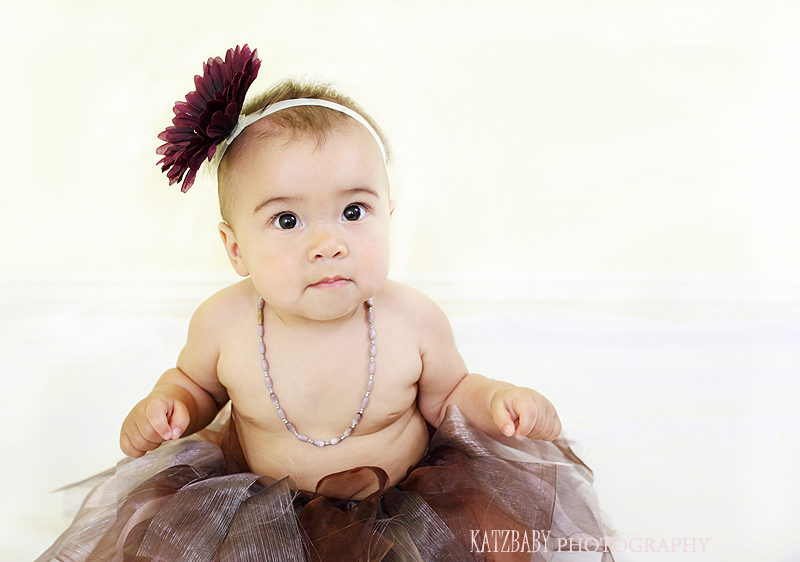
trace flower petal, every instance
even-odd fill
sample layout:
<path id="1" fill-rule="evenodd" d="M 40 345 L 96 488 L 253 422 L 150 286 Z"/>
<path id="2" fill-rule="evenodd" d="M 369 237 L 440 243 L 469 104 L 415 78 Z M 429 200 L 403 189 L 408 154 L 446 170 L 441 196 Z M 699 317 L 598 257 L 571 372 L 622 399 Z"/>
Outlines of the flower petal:
<path id="1" fill-rule="evenodd" d="M 217 145 L 226 139 L 236 125 L 248 90 L 257 76 L 261 62 L 257 55 L 257 50 L 251 50 L 247 44 L 228 50 L 224 60 L 219 57 L 210 58 L 203 65 L 203 74 L 194 76 L 195 90 L 188 93 L 183 101 L 176 102 L 173 108 L 173 124 L 157 136 L 165 143 L 155 150 L 158 155 L 165 156 L 157 163 L 167 175 L 170 185 L 182 181 L 181 191 L 186 192 L 191 187 L 203 162 L 211 159 L 215 153 Z"/>

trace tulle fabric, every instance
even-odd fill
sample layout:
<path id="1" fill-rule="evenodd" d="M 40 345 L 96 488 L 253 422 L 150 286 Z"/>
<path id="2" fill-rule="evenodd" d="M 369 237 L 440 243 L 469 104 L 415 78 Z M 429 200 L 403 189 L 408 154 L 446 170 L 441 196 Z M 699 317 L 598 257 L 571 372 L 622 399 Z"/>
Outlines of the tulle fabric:
<path id="1" fill-rule="evenodd" d="M 36 562 L 335 562 L 402 562 L 550 560 L 559 546 L 558 538 L 573 538 L 573 545 L 608 536 L 591 483 L 593 475 L 561 438 L 552 443 L 539 441 L 494 440 L 477 429 L 452 405 L 444 422 L 433 435 L 426 456 L 397 487 L 388 487 L 384 470 L 365 466 L 324 478 L 317 490 L 335 490 L 342 479 L 374 479 L 377 491 L 363 500 L 354 501 L 291 489 L 287 479 L 277 481 L 248 471 L 231 419 L 220 432 L 201 432 L 201 436 L 167 443 L 139 459 L 125 459 L 115 468 L 86 481 L 93 486 L 71 525 Z M 482 537 L 495 531 L 495 537 L 551 532 L 545 543 L 497 552 L 497 540 L 487 545 Z M 613 561 L 610 552 L 602 553 L 602 562 Z"/>

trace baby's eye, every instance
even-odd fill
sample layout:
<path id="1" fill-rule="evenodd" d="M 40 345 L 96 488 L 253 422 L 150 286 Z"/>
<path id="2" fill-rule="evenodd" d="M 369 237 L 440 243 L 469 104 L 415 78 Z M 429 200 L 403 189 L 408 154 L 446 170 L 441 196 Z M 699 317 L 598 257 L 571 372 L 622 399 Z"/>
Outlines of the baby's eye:
<path id="1" fill-rule="evenodd" d="M 363 205 L 353 204 L 346 207 L 342 215 L 345 220 L 350 221 L 358 221 L 366 215 L 366 211 Z"/>
<path id="2" fill-rule="evenodd" d="M 292 229 L 296 227 L 300 224 L 299 219 L 294 215 L 290 213 L 282 213 L 275 218 L 272 224 L 278 228 L 287 230 Z"/>

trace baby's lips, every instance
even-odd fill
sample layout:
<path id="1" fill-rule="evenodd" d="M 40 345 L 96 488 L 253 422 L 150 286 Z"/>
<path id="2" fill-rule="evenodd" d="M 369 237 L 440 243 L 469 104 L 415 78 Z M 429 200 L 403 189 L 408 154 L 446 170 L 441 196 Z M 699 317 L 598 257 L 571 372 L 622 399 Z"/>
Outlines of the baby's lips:
<path id="1" fill-rule="evenodd" d="M 350 280 L 341 276 L 331 276 L 320 279 L 309 286 L 314 287 L 320 287 L 333 286 L 339 284 L 339 282 L 349 282 Z"/>
<path id="2" fill-rule="evenodd" d="M 324 283 L 328 283 L 343 280 L 345 280 L 345 278 L 341 276 L 337 275 L 333 276 L 328 276 L 318 280 L 315 284 Z"/>

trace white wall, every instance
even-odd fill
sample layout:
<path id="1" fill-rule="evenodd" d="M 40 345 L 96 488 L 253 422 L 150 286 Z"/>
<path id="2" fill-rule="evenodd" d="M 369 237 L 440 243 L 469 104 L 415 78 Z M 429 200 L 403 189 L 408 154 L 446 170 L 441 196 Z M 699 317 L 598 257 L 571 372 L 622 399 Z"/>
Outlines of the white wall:
<path id="1" fill-rule="evenodd" d="M 204 60 L 244 41 L 257 48 L 264 61 L 254 91 L 288 75 L 319 77 L 333 81 L 371 112 L 388 134 L 394 150 L 393 189 L 399 204 L 394 219 L 393 269 L 399 276 L 444 272 L 451 278 L 472 274 L 503 276 L 577 272 L 619 275 L 635 272 L 800 275 L 800 109 L 800 9 L 798 3 L 770 1 L 600 1 L 418 1 L 168 2 L 0 2 L 0 43 L 3 53 L 2 203 L 0 209 L 0 274 L 228 270 L 216 230 L 218 213 L 212 188 L 198 183 L 186 196 L 167 184 L 155 164 L 156 135 L 170 122 L 172 104 L 191 88 Z"/>

